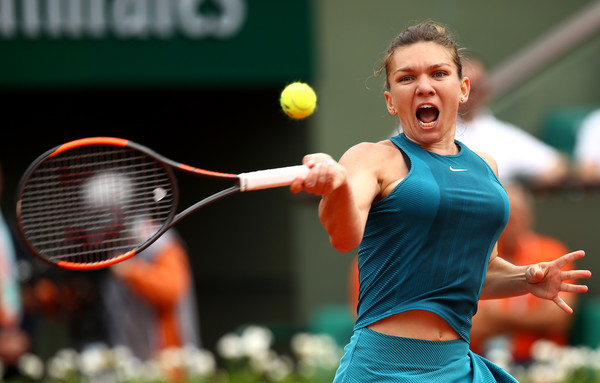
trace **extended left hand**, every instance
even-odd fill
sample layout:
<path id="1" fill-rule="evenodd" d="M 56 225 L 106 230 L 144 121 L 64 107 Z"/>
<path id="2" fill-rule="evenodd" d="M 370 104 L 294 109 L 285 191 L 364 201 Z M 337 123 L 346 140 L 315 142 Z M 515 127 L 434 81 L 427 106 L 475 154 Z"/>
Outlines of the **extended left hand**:
<path id="1" fill-rule="evenodd" d="M 529 291 L 537 297 L 554 301 L 562 310 L 570 314 L 573 313 L 573 309 L 559 296 L 559 292 L 580 293 L 584 293 L 588 291 L 587 285 L 580 285 L 564 282 L 584 278 L 590 278 L 592 273 L 588 270 L 570 270 L 562 271 L 563 267 L 585 256 L 585 252 L 580 250 L 562 256 L 551 262 L 546 262 L 530 265 L 526 272 L 526 280 L 528 284 Z"/>

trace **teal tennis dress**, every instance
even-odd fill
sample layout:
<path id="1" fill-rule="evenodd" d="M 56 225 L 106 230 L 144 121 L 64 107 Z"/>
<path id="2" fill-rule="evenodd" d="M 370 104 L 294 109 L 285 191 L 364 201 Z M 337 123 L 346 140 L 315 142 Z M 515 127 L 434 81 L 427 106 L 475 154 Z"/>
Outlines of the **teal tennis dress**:
<path id="1" fill-rule="evenodd" d="M 508 373 L 484 358 L 469 351 L 469 335 L 492 249 L 509 218 L 509 204 L 507 195 L 491 168 L 484 160 L 457 140 L 460 150 L 457 155 L 440 155 L 427 151 L 400 134 L 390 138 L 403 154 L 410 169 L 408 174 L 388 196 L 373 204 L 369 213 L 364 236 L 359 248 L 360 288 L 357 319 L 352 338 L 346 347 L 334 383 L 365 382 L 517 382 Z M 411 310 L 426 310 L 438 315 L 451 325 L 461 338 L 449 341 L 432 341 L 392 336 L 369 330 L 367 326 L 389 316 Z"/>

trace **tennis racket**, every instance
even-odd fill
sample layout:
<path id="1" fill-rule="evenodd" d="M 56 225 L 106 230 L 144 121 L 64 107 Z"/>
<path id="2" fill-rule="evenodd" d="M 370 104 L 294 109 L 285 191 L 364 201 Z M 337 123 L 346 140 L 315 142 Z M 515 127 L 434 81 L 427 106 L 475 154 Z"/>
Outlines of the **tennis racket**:
<path id="1" fill-rule="evenodd" d="M 112 265 L 134 256 L 149 246 L 174 225 L 197 210 L 218 200 L 236 193 L 289 185 L 297 177 L 305 175 L 309 169 L 303 165 L 235 174 L 215 172 L 182 164 L 166 158 L 143 146 L 125 139 L 109 137 L 90 137 L 69 142 L 51 149 L 36 159 L 29 167 L 21 179 L 17 191 L 16 216 L 20 235 L 32 253 L 47 262 L 63 268 L 81 270 L 95 269 Z M 232 185 L 178 212 L 179 193 L 174 170 L 199 176 L 228 181 Z"/>

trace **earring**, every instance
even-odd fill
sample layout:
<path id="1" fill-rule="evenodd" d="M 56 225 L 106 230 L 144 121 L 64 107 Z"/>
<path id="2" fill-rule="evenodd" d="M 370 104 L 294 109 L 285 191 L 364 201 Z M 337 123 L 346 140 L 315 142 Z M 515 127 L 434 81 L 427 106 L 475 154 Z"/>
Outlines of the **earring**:
<path id="1" fill-rule="evenodd" d="M 465 96 L 461 97 L 460 101 L 464 101 L 465 97 L 463 97 Z"/>

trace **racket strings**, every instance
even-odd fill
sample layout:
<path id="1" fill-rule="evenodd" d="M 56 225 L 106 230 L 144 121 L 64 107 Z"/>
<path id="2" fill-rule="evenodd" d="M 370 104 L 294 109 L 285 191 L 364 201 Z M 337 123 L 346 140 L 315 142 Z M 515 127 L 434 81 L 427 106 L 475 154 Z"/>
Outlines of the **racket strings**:
<path id="1" fill-rule="evenodd" d="M 173 215 L 176 201 L 172 179 L 163 165 L 144 154 L 129 148 L 104 145 L 91 145 L 68 150 L 48 158 L 37 166 L 24 185 L 21 197 L 21 219 L 24 235 L 40 254 L 53 263 L 64 261 L 80 263 L 91 263 L 107 261 L 137 248 L 157 233 Z"/>

